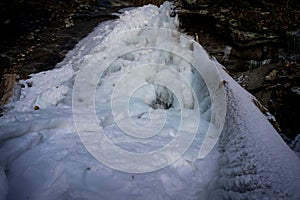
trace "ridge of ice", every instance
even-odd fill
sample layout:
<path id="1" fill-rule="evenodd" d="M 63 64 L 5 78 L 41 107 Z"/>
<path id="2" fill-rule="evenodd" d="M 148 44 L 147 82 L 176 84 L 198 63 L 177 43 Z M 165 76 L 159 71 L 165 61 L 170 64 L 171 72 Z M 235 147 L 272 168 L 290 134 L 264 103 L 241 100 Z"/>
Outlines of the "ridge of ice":
<path id="1" fill-rule="evenodd" d="M 170 166 L 157 171 L 141 174 L 124 173 L 107 167 L 93 158 L 81 143 L 74 126 L 72 111 L 72 91 L 75 78 L 81 68 L 87 65 L 97 68 L 99 63 L 104 63 L 103 57 L 115 56 L 114 48 L 107 46 L 107 41 L 112 41 L 122 32 L 147 27 L 159 27 L 177 30 L 178 22 L 169 16 L 171 4 L 166 1 L 160 8 L 150 5 L 125 11 L 118 20 L 102 23 L 88 36 L 77 45 L 55 69 L 32 75 L 30 79 L 22 82 L 26 87 L 21 89 L 20 98 L 7 106 L 11 109 L 0 119 L 0 199 L 91 199 L 154 199 L 300 199 L 300 159 L 292 152 L 260 111 L 252 102 L 253 97 L 242 88 L 224 71 L 222 66 L 215 62 L 225 84 L 227 95 L 227 114 L 225 126 L 217 145 L 205 158 L 197 159 L 201 134 L 207 130 L 211 113 L 211 101 L 205 84 L 199 75 L 194 73 L 189 63 L 169 53 L 146 50 L 136 53 L 127 54 L 113 63 L 102 78 L 96 92 L 97 102 L 96 111 L 102 128 L 110 139 L 124 149 L 140 152 L 148 152 L 160 147 L 172 140 L 178 127 L 180 103 L 192 114 L 185 117 L 192 119 L 195 102 L 188 87 L 177 84 L 178 76 L 168 77 L 167 81 L 174 81 L 174 90 L 180 88 L 176 97 L 168 89 L 154 85 L 147 85 L 137 90 L 132 99 L 131 116 L 135 123 L 149 123 L 149 115 L 155 118 L 160 110 L 151 107 L 158 95 L 165 104 L 173 105 L 165 112 L 168 116 L 167 125 L 158 136 L 145 141 L 137 139 L 133 141 L 121 134 L 110 111 L 110 95 L 124 73 L 133 72 L 131 79 L 145 83 L 161 80 L 165 81 L 164 77 L 170 74 L 170 69 L 160 67 L 164 64 L 179 73 L 196 91 L 201 117 L 199 133 L 187 153 Z M 118 45 L 120 52 L 124 45 L 146 46 L 153 41 L 162 46 L 173 45 L 168 35 L 147 36 L 148 32 L 138 32 L 139 38 L 128 35 L 124 41 L 116 40 L 114 45 Z M 195 59 L 205 67 L 212 62 L 204 52 Z M 191 49 L 190 42 L 185 38 L 179 37 L 177 41 L 183 49 Z M 152 68 L 144 68 L 141 72 L 134 67 L 146 62 L 154 64 Z M 122 89 L 114 98 L 121 99 L 126 95 L 126 80 Z M 121 108 L 116 108 L 116 118 L 127 120 Z M 93 76 L 86 80 L 93 84 Z M 35 105 L 40 106 L 39 110 L 32 109 Z M 190 59 L 195 55 L 184 55 Z M 30 82 L 32 87 L 26 86 Z"/>

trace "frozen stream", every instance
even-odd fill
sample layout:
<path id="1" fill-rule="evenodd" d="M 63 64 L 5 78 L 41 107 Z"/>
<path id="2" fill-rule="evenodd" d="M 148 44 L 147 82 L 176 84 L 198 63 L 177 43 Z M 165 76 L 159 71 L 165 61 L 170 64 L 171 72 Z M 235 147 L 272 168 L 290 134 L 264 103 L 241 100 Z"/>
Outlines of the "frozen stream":
<path id="1" fill-rule="evenodd" d="M 300 199 L 300 160 L 288 147 L 253 102 L 254 97 L 241 88 L 223 69 L 221 65 L 209 57 L 200 45 L 195 43 L 192 38 L 178 32 L 178 22 L 176 17 L 170 17 L 172 4 L 165 2 L 160 8 L 150 5 L 125 11 L 118 20 L 102 23 L 88 36 L 77 45 L 55 69 L 32 75 L 30 79 L 20 82 L 23 87 L 17 91 L 13 101 L 6 106 L 10 109 L 0 120 L 0 199 L 180 199 Z"/>

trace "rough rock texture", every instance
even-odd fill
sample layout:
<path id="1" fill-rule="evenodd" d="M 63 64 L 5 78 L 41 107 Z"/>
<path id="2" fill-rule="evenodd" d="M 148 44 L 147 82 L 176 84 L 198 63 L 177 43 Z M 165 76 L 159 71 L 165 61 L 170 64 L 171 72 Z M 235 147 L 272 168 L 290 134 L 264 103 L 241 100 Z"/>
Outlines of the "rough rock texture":
<path id="1" fill-rule="evenodd" d="M 69 0 L 65 1 L 59 0 L 26 0 L 22 1 L 12 0 L 13 1 L 5 0 L 0 3 L 0 23 L 1 29 L 0 36 L 4 39 L 0 41 L 0 98 L 1 100 L 0 107 L 7 102 L 10 91 L 5 85 L 13 85 L 14 81 L 9 83 L 12 79 L 7 79 L 5 74 L 15 74 L 16 79 L 26 78 L 29 74 L 45 70 L 51 69 L 64 58 L 65 54 L 82 38 L 92 31 L 97 24 L 102 21 L 117 18 L 112 13 L 123 7 L 131 5 L 126 1 L 109 1 L 83 0 L 73 1 Z"/>
<path id="2" fill-rule="evenodd" d="M 216 36 L 220 37 L 235 48 L 238 53 L 236 56 L 248 60 L 257 60 L 274 59 L 271 61 L 278 59 L 278 48 L 282 47 L 291 53 L 299 53 L 299 35 L 298 25 L 300 22 L 300 12 L 299 8 L 292 8 L 279 3 L 275 4 L 268 1 L 255 1 L 251 3 L 245 1 L 242 3 L 235 1 L 225 3 L 222 1 L 208 1 L 190 1 L 184 0 L 179 3 L 178 13 L 180 17 L 182 28 L 190 30 L 203 30 Z M 189 2 L 194 2 L 191 4 L 187 3 Z"/>
<path id="3" fill-rule="evenodd" d="M 164 1 L 165 0 L 130 0 L 131 3 L 135 6 L 141 6 L 149 4 L 152 4 L 157 6 L 161 5 Z"/>
<path id="4" fill-rule="evenodd" d="M 178 3 L 177 13 L 178 12 L 182 29 L 193 36 L 208 52 L 227 68 L 228 72 L 244 87 L 257 97 L 268 110 L 275 116 L 279 123 L 283 134 L 292 139 L 300 133 L 300 129 L 296 117 L 300 110 L 299 97 L 300 45 L 300 5 L 299 1 L 285 0 L 278 1 L 270 0 L 243 1 L 239 0 L 228 1 L 218 0 L 207 1 L 205 0 L 180 0 Z"/>

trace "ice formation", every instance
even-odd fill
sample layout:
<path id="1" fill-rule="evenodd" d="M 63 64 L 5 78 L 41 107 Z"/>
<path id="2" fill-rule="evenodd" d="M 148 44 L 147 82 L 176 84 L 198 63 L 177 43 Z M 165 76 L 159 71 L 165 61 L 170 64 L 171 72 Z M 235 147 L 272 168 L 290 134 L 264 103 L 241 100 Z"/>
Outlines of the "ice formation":
<path id="1" fill-rule="evenodd" d="M 195 45 L 191 37 L 174 34 L 178 27 L 177 19 L 170 16 L 172 4 L 165 2 L 160 8 L 150 5 L 124 12 L 118 20 L 105 22 L 96 27 L 94 31 L 77 45 L 55 69 L 32 75 L 30 79 L 21 82 L 25 87 L 21 89 L 19 99 L 7 105 L 8 111 L 0 119 L 0 199 L 68 199 L 260 199 L 300 199 L 300 160 L 288 147 L 253 102 L 253 97 L 243 89 L 225 72 L 220 64 L 210 58 L 200 46 Z M 77 131 L 88 132 L 94 128 L 86 111 L 90 105 L 94 105 L 97 124 L 108 139 L 124 150 L 139 153 L 148 153 L 168 144 L 176 137 L 182 118 L 186 121 L 183 128 L 185 134 L 192 134 L 196 117 L 200 125 L 196 132 L 188 150 L 177 160 L 178 155 L 162 154 L 161 160 L 168 160 L 167 155 L 176 161 L 168 166 L 145 173 L 124 172 L 110 168 L 95 159 L 84 146 L 82 141 L 93 143 L 94 137 L 79 138 Z M 210 127 L 220 128 L 212 109 L 215 102 L 211 93 L 218 90 L 224 88 L 228 98 L 224 100 L 227 112 L 225 124 L 221 135 L 209 135 L 209 142 L 213 148 L 199 156 L 200 148 Z M 125 160 L 105 149 L 112 165 Z M 119 129 L 130 132 L 135 124 L 144 126 L 140 129 L 135 129 L 137 138 L 131 138 Z M 215 78 L 210 72 L 212 66 L 220 73 L 221 81 L 214 84 Z M 204 77 L 194 69 L 192 65 L 200 65 L 206 73 Z M 75 120 L 82 120 L 86 126 L 74 126 L 73 113 Z M 172 52 L 180 52 L 179 56 L 165 49 L 176 48 Z M 210 90 L 206 87 L 209 82 L 215 90 Z M 160 163 L 146 163 L 155 167 Z M 218 108 L 221 116 L 225 110 Z M 157 28 L 166 30 L 157 32 Z M 81 118 L 75 118 L 79 112 Z M 91 92 L 88 87 L 96 89 Z M 33 110 L 36 105 L 39 109 Z"/>

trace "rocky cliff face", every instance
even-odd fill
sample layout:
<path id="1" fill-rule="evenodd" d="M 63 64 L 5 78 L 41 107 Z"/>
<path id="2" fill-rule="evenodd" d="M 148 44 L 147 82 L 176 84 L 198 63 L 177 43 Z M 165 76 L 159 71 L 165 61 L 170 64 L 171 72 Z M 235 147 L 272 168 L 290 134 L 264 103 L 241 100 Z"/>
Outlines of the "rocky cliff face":
<path id="1" fill-rule="evenodd" d="M 262 103 L 276 118 L 280 126 L 276 125 L 277 129 L 290 138 L 294 138 L 300 131 L 297 120 L 297 116 L 300 110 L 299 102 L 300 74 L 300 32 L 299 28 L 300 20 L 300 7 L 298 1 L 279 1 L 267 0 L 245 1 L 236 0 L 232 1 L 214 0 L 210 1 L 202 0 L 182 0 L 178 2 L 178 12 L 182 28 L 196 38 L 212 56 L 216 57 L 218 61 L 224 65 L 232 76 L 244 87 L 258 98 Z"/>

